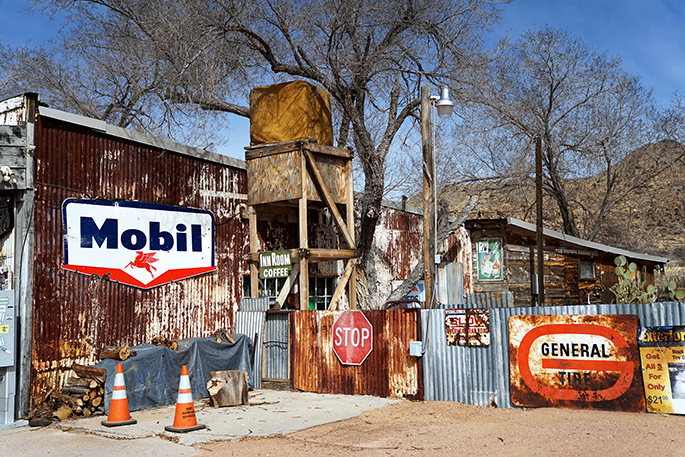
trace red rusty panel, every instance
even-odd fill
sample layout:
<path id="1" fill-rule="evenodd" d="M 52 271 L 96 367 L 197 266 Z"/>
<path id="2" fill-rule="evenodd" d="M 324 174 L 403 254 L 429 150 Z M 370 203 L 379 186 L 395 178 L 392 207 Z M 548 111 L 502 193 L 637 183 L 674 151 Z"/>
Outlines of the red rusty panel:
<path id="1" fill-rule="evenodd" d="M 420 260 L 423 250 L 423 224 L 421 214 L 390 207 L 384 205 L 376 228 L 375 241 L 378 278 L 378 294 L 381 299 L 381 306 L 392 291 L 391 285 L 393 280 L 405 280 Z M 464 286 L 467 287 L 468 278 L 466 274 L 470 257 L 465 257 L 464 240 L 468 238 L 463 230 L 459 230 L 446 239 L 442 248 L 444 253 L 442 257 L 442 262 L 462 262 L 464 266 Z"/>
<path id="2" fill-rule="evenodd" d="M 520 406 L 545 407 L 563 407 L 579 409 L 595 409 L 645 412 L 645 404 L 637 344 L 638 317 L 634 315 L 611 315 L 557 316 L 526 315 L 509 317 L 511 393 L 513 404 Z"/>
<path id="3" fill-rule="evenodd" d="M 240 210 L 245 208 L 246 175 L 244 170 L 132 142 L 48 118 L 40 118 L 37 126 L 34 285 L 31 400 L 33 405 L 51 388 L 59 385 L 72 363 L 90 364 L 95 362 L 98 351 L 104 346 L 148 344 L 154 336 L 162 335 L 174 339 L 209 336 L 218 328 L 232 328 L 242 288 L 242 279 L 237 272 L 246 270 L 248 227 L 240 220 Z M 216 272 L 148 290 L 142 290 L 63 270 L 61 204 L 68 197 L 113 200 L 135 200 L 211 210 L 215 217 L 215 238 Z"/>
<path id="4" fill-rule="evenodd" d="M 409 355 L 409 342 L 420 340 L 420 315 L 418 310 L 389 310 L 363 311 L 373 328 L 373 349 L 361 366 L 343 365 L 334 353 L 332 328 L 335 321 L 343 313 L 338 311 L 297 311 L 291 313 L 291 374 L 294 388 L 310 392 L 340 394 L 354 394 L 417 399 L 423 399 L 423 375 L 420 359 Z"/>

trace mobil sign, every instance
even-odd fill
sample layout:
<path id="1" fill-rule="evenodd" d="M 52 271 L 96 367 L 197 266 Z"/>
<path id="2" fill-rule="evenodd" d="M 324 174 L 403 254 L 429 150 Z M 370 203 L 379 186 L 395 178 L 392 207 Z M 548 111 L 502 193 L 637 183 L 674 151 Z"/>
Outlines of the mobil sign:
<path id="1" fill-rule="evenodd" d="M 634 315 L 522 315 L 509 317 L 510 367 L 511 393 L 512 403 L 518 406 L 540 407 L 557 406 L 561 407 L 631 411 L 640 412 L 645 410 L 645 406 L 637 344 L 638 317 Z"/>
<path id="2" fill-rule="evenodd" d="M 340 362 L 344 365 L 361 365 L 373 349 L 373 328 L 364 314 L 360 311 L 351 311 L 349 310 L 342 313 L 335 322 L 332 328 L 333 342 L 333 349 Z"/>
<path id="3" fill-rule="evenodd" d="M 109 280 L 140 288 L 147 289 L 216 270 L 214 252 L 214 217 L 211 212 L 193 208 L 185 208 L 138 202 L 68 199 L 63 203 L 64 247 L 64 269 L 90 275 L 106 276 Z"/>

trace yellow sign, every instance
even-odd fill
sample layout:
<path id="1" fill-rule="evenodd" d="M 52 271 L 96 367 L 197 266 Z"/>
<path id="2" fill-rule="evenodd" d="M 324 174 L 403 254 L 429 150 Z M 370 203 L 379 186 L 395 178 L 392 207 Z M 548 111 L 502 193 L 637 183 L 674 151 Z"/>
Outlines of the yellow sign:
<path id="1" fill-rule="evenodd" d="M 9 333 L 9 325 L 0 325 L 0 333 Z"/>
<path id="2" fill-rule="evenodd" d="M 676 414 L 685 414 L 685 327 L 645 327 L 640 330 L 638 341 L 642 368 L 646 402 L 648 412 Z"/>

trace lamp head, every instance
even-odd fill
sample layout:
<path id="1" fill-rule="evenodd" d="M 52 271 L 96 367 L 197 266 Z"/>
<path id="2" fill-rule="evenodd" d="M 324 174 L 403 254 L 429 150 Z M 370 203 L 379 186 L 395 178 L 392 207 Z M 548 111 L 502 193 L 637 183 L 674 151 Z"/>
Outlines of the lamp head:
<path id="1" fill-rule="evenodd" d="M 441 96 L 436 105 L 437 113 L 440 118 L 446 118 L 450 117 L 453 111 L 454 104 L 451 100 L 449 96 L 449 89 L 447 86 L 443 86 Z"/>

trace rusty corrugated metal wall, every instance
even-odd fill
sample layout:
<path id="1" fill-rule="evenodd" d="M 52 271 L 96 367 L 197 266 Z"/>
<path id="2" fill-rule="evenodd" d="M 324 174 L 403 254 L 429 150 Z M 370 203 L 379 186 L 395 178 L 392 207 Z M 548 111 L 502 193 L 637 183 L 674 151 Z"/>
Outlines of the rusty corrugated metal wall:
<path id="1" fill-rule="evenodd" d="M 342 313 L 337 311 L 298 311 L 290 313 L 291 319 L 291 355 L 292 359 L 291 372 L 293 388 L 305 391 L 323 393 L 371 395 L 385 397 L 402 397 L 414 399 L 423 399 L 423 374 L 420 359 L 409 355 L 410 341 L 420 341 L 420 315 L 418 310 L 395 310 L 389 311 L 376 310 L 363 312 L 373 327 L 373 349 L 361 366 L 342 365 L 333 350 L 332 327 L 335 321 Z"/>
<path id="2" fill-rule="evenodd" d="M 451 401 L 480 406 L 515 407 L 511 399 L 510 374 L 509 335 L 508 320 L 512 315 L 638 315 L 641 325 L 645 327 L 685 325 L 685 303 L 659 302 L 646 304 L 612 304 L 592 305 L 498 308 L 490 308 L 490 345 L 479 347 L 446 345 L 445 322 L 445 310 L 422 310 L 423 337 L 426 345 L 426 352 L 422 360 L 424 367 L 425 397 L 426 401 Z"/>
<path id="3" fill-rule="evenodd" d="M 240 219 L 240 209 L 245 205 L 246 171 L 225 164 L 163 150 L 43 116 L 37 124 L 36 175 L 34 294 L 32 376 L 30 397 L 33 405 L 49 388 L 57 386 L 72 363 L 91 364 L 102 346 L 133 345 L 148 343 L 157 334 L 176 339 L 210 336 L 217 328 L 232 328 L 238 301 L 242 293 L 241 272 L 246 270 L 244 256 L 247 252 L 247 228 Z M 134 200 L 210 210 L 215 214 L 215 236 L 216 272 L 144 291 L 97 278 L 62 270 L 62 202 L 69 197 L 115 200 Z"/>
<path id="4" fill-rule="evenodd" d="M 380 217 L 376 228 L 375 241 L 377 267 L 376 265 L 378 299 L 376 306 L 382 307 L 392 291 L 392 280 L 405 280 L 421 258 L 423 250 L 423 232 L 422 211 L 418 208 L 410 206 L 404 207 L 400 204 L 387 201 L 383 201 Z M 442 247 L 444 253 L 442 257 L 442 263 L 459 262 L 464 266 L 464 290 L 470 290 L 471 286 L 469 278 L 471 257 L 468 233 L 462 227 L 447 238 Z"/>

